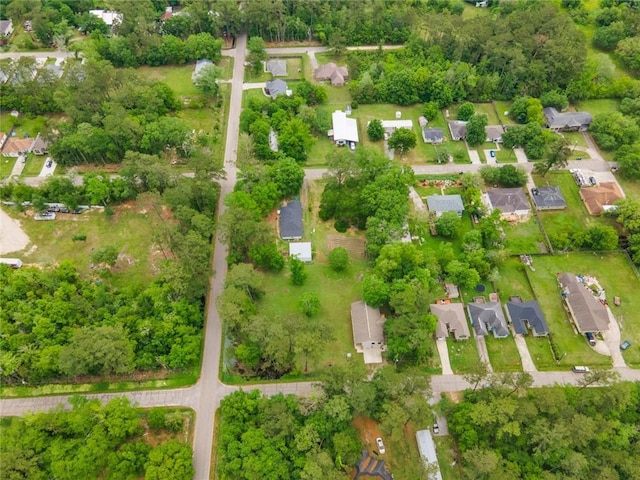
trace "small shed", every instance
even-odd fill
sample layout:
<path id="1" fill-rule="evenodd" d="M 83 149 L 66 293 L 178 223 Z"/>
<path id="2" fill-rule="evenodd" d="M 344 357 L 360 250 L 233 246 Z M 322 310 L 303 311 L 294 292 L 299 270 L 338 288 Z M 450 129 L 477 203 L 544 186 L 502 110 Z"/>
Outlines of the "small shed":
<path id="1" fill-rule="evenodd" d="M 295 257 L 304 263 L 308 263 L 312 261 L 312 244 L 309 242 L 293 242 L 289 244 L 289 255 L 291 258 Z"/>

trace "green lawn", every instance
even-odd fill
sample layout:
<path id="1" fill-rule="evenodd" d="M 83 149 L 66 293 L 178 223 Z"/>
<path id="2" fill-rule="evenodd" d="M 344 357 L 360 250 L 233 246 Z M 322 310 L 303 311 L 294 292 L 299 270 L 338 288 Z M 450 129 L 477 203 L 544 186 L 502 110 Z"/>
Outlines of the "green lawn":
<path id="1" fill-rule="evenodd" d="M 593 226 L 598 224 L 616 226 L 614 219 L 603 217 L 598 217 L 589 215 L 579 195 L 579 189 L 572 176 L 568 171 L 553 171 L 548 173 L 545 178 L 538 175 L 533 175 L 534 182 L 538 186 L 554 185 L 559 187 L 567 203 L 567 207 L 563 210 L 551 211 L 540 211 L 539 216 L 546 231 L 550 238 L 554 235 L 565 233 L 569 234 L 587 227 Z"/>
<path id="2" fill-rule="evenodd" d="M 33 177 L 39 175 L 45 162 L 46 158 L 45 156 L 37 156 L 33 154 L 28 154 L 26 163 L 22 172 L 21 176 Z"/>
<path id="3" fill-rule="evenodd" d="M 488 125 L 499 125 L 499 120 L 495 110 L 491 103 L 474 103 L 474 106 L 476 114 L 483 114 L 487 115 L 488 119 Z"/>
<path id="4" fill-rule="evenodd" d="M 610 113 L 619 111 L 619 101 L 612 99 L 598 99 L 596 100 L 586 100 L 578 102 L 574 106 L 577 111 L 587 111 L 594 117 L 599 114 L 606 113 Z"/>
<path id="5" fill-rule="evenodd" d="M 451 244 L 455 253 L 460 254 L 463 249 L 463 239 L 465 234 L 473 229 L 472 222 L 469 213 L 465 211 L 463 214 L 461 223 L 456 235 L 452 238 L 447 238 L 440 236 L 433 236 L 427 231 L 424 235 L 422 244 L 425 249 L 429 249 L 437 251 L 440 247 L 442 243 L 447 243 Z M 446 189 L 447 195 L 451 189 Z"/>
<path id="6" fill-rule="evenodd" d="M 436 452 L 442 477 L 446 480 L 459 480 L 464 479 L 460 464 L 458 462 L 457 450 L 455 445 L 451 436 L 439 436 L 434 438 L 436 445 Z M 487 10 L 478 8 L 470 7 L 474 10 Z"/>
<path id="7" fill-rule="evenodd" d="M 0 157 L 0 179 L 4 179 L 10 175 L 17 160 L 17 158 L 11 157 Z"/>
<path id="8" fill-rule="evenodd" d="M 105 246 L 115 246 L 122 256 L 111 273 L 107 272 L 104 278 L 117 286 L 146 285 L 153 277 L 153 270 L 158 268 L 162 255 L 153 248 L 154 232 L 162 220 L 149 212 L 151 199 L 145 195 L 140 200 L 115 207 L 115 214 L 109 218 L 100 210 L 92 210 L 79 215 L 59 214 L 55 221 L 35 221 L 32 216 L 21 214 L 11 208 L 6 210 L 11 216 L 19 218 L 23 228 L 35 248 L 28 247 L 25 251 L 32 251 L 28 256 L 24 252 L 11 254 L 28 263 L 34 263 L 42 265 L 52 265 L 66 259 L 73 261 L 81 275 L 93 276 L 97 273 L 90 268 L 92 251 Z M 83 234 L 87 236 L 86 241 L 72 241 L 72 235 Z"/>
<path id="9" fill-rule="evenodd" d="M 616 178 L 621 186 L 626 196 L 626 197 L 634 199 L 640 199 L 640 180 L 630 180 L 625 178 L 620 175 L 616 175 Z"/>
<path id="10" fill-rule="evenodd" d="M 220 61 L 216 64 L 221 70 L 221 74 L 220 78 L 223 79 L 229 80 L 233 78 L 234 59 L 230 57 L 222 57 Z"/>
<path id="11" fill-rule="evenodd" d="M 301 320 L 314 325 L 328 325 L 333 333 L 334 339 L 324 347 L 322 355 L 316 360 L 309 362 L 309 372 L 314 373 L 331 364 L 344 364 L 348 361 L 346 354 L 351 353 L 354 358 L 350 361 L 363 362 L 362 355 L 356 353 L 354 348 L 350 315 L 350 303 L 361 299 L 361 287 L 359 279 L 369 269 L 364 261 L 352 261 L 347 272 L 336 273 L 326 264 L 315 263 L 305 266 L 308 277 L 303 287 L 290 285 L 288 270 L 278 274 L 268 274 L 266 281 L 266 293 L 258 308 L 268 316 L 277 319 L 299 312 L 297 303 L 300 296 L 305 292 L 315 292 L 321 301 L 321 311 L 315 318 Z M 304 365 L 304 358 L 300 357 L 295 363 L 302 372 Z"/>
<path id="12" fill-rule="evenodd" d="M 553 370 L 557 368 L 556 361 L 554 360 L 550 345 L 549 339 L 546 337 L 535 337 L 530 334 L 525 337 L 528 350 L 534 363 L 539 370 Z"/>
<path id="13" fill-rule="evenodd" d="M 637 367 L 640 362 L 640 297 L 637 293 L 640 289 L 640 281 L 635 275 L 623 254 L 616 253 L 597 255 L 586 253 L 574 253 L 562 255 L 536 256 L 534 260 L 535 272 L 527 271 L 537 298 L 545 315 L 555 342 L 559 347 L 561 352 L 567 354 L 561 362 L 562 366 L 567 367 L 578 364 L 610 366 L 610 358 L 595 353 L 587 344 L 582 335 L 575 333 L 564 310 L 559 288 L 556 279 L 556 273 L 566 272 L 586 274 L 596 277 L 607 293 L 609 300 L 618 295 L 621 299 L 621 307 L 611 306 L 613 312 L 620 324 L 623 338 L 632 340 L 633 346 L 622 354 L 629 364 Z"/>
<path id="14" fill-rule="evenodd" d="M 500 119 L 504 125 L 515 124 L 515 121 L 506 115 L 505 116 L 505 112 L 510 112 L 512 102 L 508 101 L 494 101 L 493 103 L 498 113 Z"/>
<path id="15" fill-rule="evenodd" d="M 476 364 L 480 361 L 475 341 L 473 337 L 467 340 L 456 341 L 451 338 L 447 338 L 447 345 L 451 367 L 455 374 L 463 374 L 471 371 Z"/>
<path id="16" fill-rule="evenodd" d="M 528 268 L 522 263 L 518 257 L 508 257 L 499 268 L 499 277 L 494 283 L 497 292 L 503 301 L 507 301 L 512 296 L 520 296 L 524 301 L 533 300 L 533 293 L 527 281 L 527 278 L 524 272 L 524 268 Z"/>
<path id="17" fill-rule="evenodd" d="M 270 72 L 265 72 L 263 66 L 256 72 L 250 67 L 246 67 L 244 73 L 244 82 L 249 83 L 259 83 L 266 82 L 272 80 L 273 76 Z"/>
<path id="18" fill-rule="evenodd" d="M 521 359 L 518 352 L 514 339 L 510 336 L 508 338 L 498 339 L 494 338 L 492 334 L 485 336 L 485 340 L 491 364 L 494 370 L 499 372 L 506 371 L 522 371 Z M 504 302 L 505 298 L 500 300 Z"/>
<path id="19" fill-rule="evenodd" d="M 528 221 L 511 224 L 505 226 L 504 231 L 506 235 L 505 242 L 505 248 L 510 254 L 537 253 L 546 253 L 544 238 L 537 221 L 536 217 L 532 216 Z"/>
<path id="20" fill-rule="evenodd" d="M 308 158 L 304 165 L 305 167 L 324 167 L 327 163 L 327 156 L 336 149 L 346 147 L 337 147 L 328 137 L 322 136 L 324 137 L 314 137 L 314 140 L 308 154 Z"/>
<path id="21" fill-rule="evenodd" d="M 588 146 L 581 132 L 562 132 L 562 136 L 567 139 L 571 148 L 575 146 L 587 147 Z M 587 156 L 586 152 L 575 151 L 583 156 Z"/>
<path id="22" fill-rule="evenodd" d="M 507 149 L 501 146 L 500 150 L 495 150 L 495 145 L 493 149 L 495 151 L 496 159 L 496 163 L 502 164 L 505 163 L 517 163 L 517 159 L 512 149 Z"/>
<path id="23" fill-rule="evenodd" d="M 200 92 L 193 82 L 191 77 L 195 68 L 195 64 L 180 66 L 171 66 L 151 67 L 147 66 L 139 67 L 136 71 L 143 77 L 164 82 L 172 89 L 177 96 L 184 97 L 200 95 Z"/>

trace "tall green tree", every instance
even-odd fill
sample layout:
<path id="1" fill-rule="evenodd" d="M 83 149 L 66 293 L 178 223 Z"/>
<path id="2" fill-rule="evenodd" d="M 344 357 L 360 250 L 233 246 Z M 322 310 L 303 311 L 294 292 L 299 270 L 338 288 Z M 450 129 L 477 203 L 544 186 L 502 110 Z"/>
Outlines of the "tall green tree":
<path id="1" fill-rule="evenodd" d="M 466 126 L 467 128 L 467 133 L 466 140 L 469 145 L 474 146 L 479 145 L 485 142 L 487 137 L 486 136 L 485 128 L 488 123 L 488 119 L 486 115 L 482 114 L 473 114 L 470 118 Z"/>

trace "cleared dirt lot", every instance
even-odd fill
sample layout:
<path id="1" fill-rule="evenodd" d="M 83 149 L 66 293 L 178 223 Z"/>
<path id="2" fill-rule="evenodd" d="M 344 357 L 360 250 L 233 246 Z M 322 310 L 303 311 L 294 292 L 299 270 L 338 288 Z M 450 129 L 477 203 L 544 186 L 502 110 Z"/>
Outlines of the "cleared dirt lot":
<path id="1" fill-rule="evenodd" d="M 29 244 L 30 239 L 22 229 L 19 221 L 13 219 L 2 209 L 0 209 L 0 256 L 12 252 L 18 252 L 24 249 Z"/>

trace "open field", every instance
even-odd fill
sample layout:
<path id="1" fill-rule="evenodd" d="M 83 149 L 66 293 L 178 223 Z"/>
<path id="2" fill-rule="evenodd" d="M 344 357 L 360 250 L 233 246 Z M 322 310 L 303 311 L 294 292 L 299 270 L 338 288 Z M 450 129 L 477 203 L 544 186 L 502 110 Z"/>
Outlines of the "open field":
<path id="1" fill-rule="evenodd" d="M 475 365 L 479 362 L 479 358 L 475 340 L 472 335 L 468 340 L 456 341 L 452 338 L 447 338 L 447 345 L 451 367 L 454 373 L 459 374 L 463 374 L 471 371 Z"/>
<path id="2" fill-rule="evenodd" d="M 27 160 L 24 166 L 21 176 L 33 177 L 39 175 L 46 160 L 46 156 L 37 156 L 33 154 L 27 154 Z"/>
<path id="3" fill-rule="evenodd" d="M 621 306 L 610 306 L 620 325 L 623 339 L 631 339 L 633 346 L 622 354 L 630 365 L 639 366 L 640 360 L 640 297 L 637 293 L 640 289 L 640 280 L 636 277 L 625 256 L 620 253 L 613 253 L 596 255 L 589 253 L 571 253 L 573 254 L 534 256 L 534 264 L 535 272 L 527 271 L 537 298 L 545 315 L 555 342 L 562 353 L 567 354 L 559 364 L 565 367 L 578 364 L 602 366 L 611 366 L 610 358 L 597 354 L 587 344 L 582 335 L 575 333 L 564 310 L 559 288 L 556 279 L 556 273 L 569 272 L 595 276 L 607 293 L 607 298 L 612 299 L 614 295 L 621 297 Z M 550 364 L 549 369 L 556 366 Z"/>
<path id="4" fill-rule="evenodd" d="M 37 116 L 33 118 L 30 118 L 22 116 L 18 118 L 11 116 L 9 112 L 2 112 L 0 115 L 0 130 L 7 134 L 8 134 L 13 126 L 16 138 L 25 138 L 25 134 L 34 139 L 38 133 L 43 129 L 47 121 L 47 118 L 42 116 Z"/>
<path id="5" fill-rule="evenodd" d="M 574 106 L 577 111 L 588 111 L 595 119 L 595 116 L 601 114 L 606 113 L 610 113 L 619 111 L 619 101 L 612 99 L 598 99 L 594 100 L 586 100 L 577 102 Z"/>
<path id="6" fill-rule="evenodd" d="M 66 214 L 58 214 L 55 221 L 35 221 L 31 215 L 21 214 L 11 208 L 6 210 L 11 216 L 21 220 L 23 229 L 32 241 L 26 252 L 18 252 L 11 255 L 22 259 L 25 264 L 54 265 L 64 260 L 71 260 L 82 276 L 97 277 L 97 271 L 91 268 L 91 252 L 106 246 L 114 246 L 119 249 L 120 256 L 115 266 L 110 271 L 100 272 L 100 277 L 117 286 L 134 285 L 144 285 L 154 278 L 153 273 L 163 256 L 153 248 L 154 231 L 162 221 L 166 220 L 151 212 L 151 199 L 143 195 L 139 200 L 130 202 L 114 207 L 115 214 L 109 218 L 102 210 L 93 209 L 80 215 Z M 82 234 L 87 236 L 86 241 L 73 241 L 72 236 Z"/>
<path id="7" fill-rule="evenodd" d="M 461 223 L 456 235 L 451 238 L 447 238 L 440 236 L 432 236 L 428 231 L 424 233 L 423 244 L 424 248 L 435 250 L 437 251 L 443 243 L 448 243 L 452 245 L 454 253 L 459 254 L 463 251 L 463 238 L 465 234 L 473 229 L 472 222 L 469 213 L 465 211 L 462 216 Z M 445 193 L 449 194 L 451 189 L 447 189 Z"/>
<path id="8" fill-rule="evenodd" d="M 511 254 L 538 253 L 546 253 L 544 238 L 537 221 L 536 217 L 532 216 L 528 221 L 505 225 L 504 231 L 506 235 L 505 242 L 505 249 Z"/>
<path id="9" fill-rule="evenodd" d="M 303 286 L 290 285 L 288 269 L 278 274 L 266 274 L 266 294 L 260 302 L 259 309 L 271 318 L 281 319 L 289 315 L 299 313 L 298 300 L 303 293 L 308 292 L 316 293 L 320 299 L 321 307 L 320 313 L 311 319 L 303 318 L 302 321 L 317 325 L 325 325 L 329 327 L 334 337 L 323 349 L 321 356 L 315 361 L 309 360 L 309 373 L 314 373 L 329 365 L 345 364 L 349 362 L 363 362 L 363 355 L 355 353 L 350 315 L 350 303 L 361 299 L 360 284 L 359 278 L 369 269 L 364 261 L 353 261 L 346 272 L 336 273 L 327 265 L 316 263 L 306 265 L 307 279 Z M 302 373 L 304 366 L 304 359 L 301 355 L 296 361 L 296 365 Z M 351 360 L 346 357 L 347 353 L 353 354 Z"/>
<path id="10" fill-rule="evenodd" d="M 493 107 L 491 103 L 473 103 L 476 114 L 484 114 L 488 116 L 488 125 L 495 125 L 499 124 L 499 120 Z M 449 114 L 449 119 L 453 120 L 457 119 L 457 109 L 462 104 L 457 104 L 452 106 L 448 108 Z"/>
<path id="11" fill-rule="evenodd" d="M 515 124 L 515 121 L 506 115 L 505 113 L 510 111 L 511 106 L 512 102 L 508 101 L 494 101 L 493 103 L 498 113 L 499 118 L 504 125 Z"/>
<path id="12" fill-rule="evenodd" d="M 623 177 L 619 175 L 616 175 L 616 179 L 617 179 L 625 194 L 627 198 L 636 199 L 640 199 L 640 180 L 630 180 Z"/>
<path id="13" fill-rule="evenodd" d="M 173 90 L 176 95 L 180 97 L 200 95 L 200 92 L 193 82 L 191 77 L 195 68 L 194 64 L 180 66 L 171 66 L 151 67 L 147 66 L 139 67 L 136 71 L 143 77 L 164 82 Z"/>
<path id="14" fill-rule="evenodd" d="M 539 216 L 546 231 L 551 239 L 554 235 L 565 234 L 569 234 L 587 227 L 598 225 L 610 225 L 616 227 L 616 223 L 613 219 L 605 217 L 598 217 L 589 215 L 579 195 L 579 189 L 572 176 L 568 171 L 554 171 L 547 173 L 546 178 L 533 174 L 534 183 L 538 186 L 554 185 L 559 187 L 567 203 L 567 207 L 563 210 L 549 211 L 540 211 Z"/>

